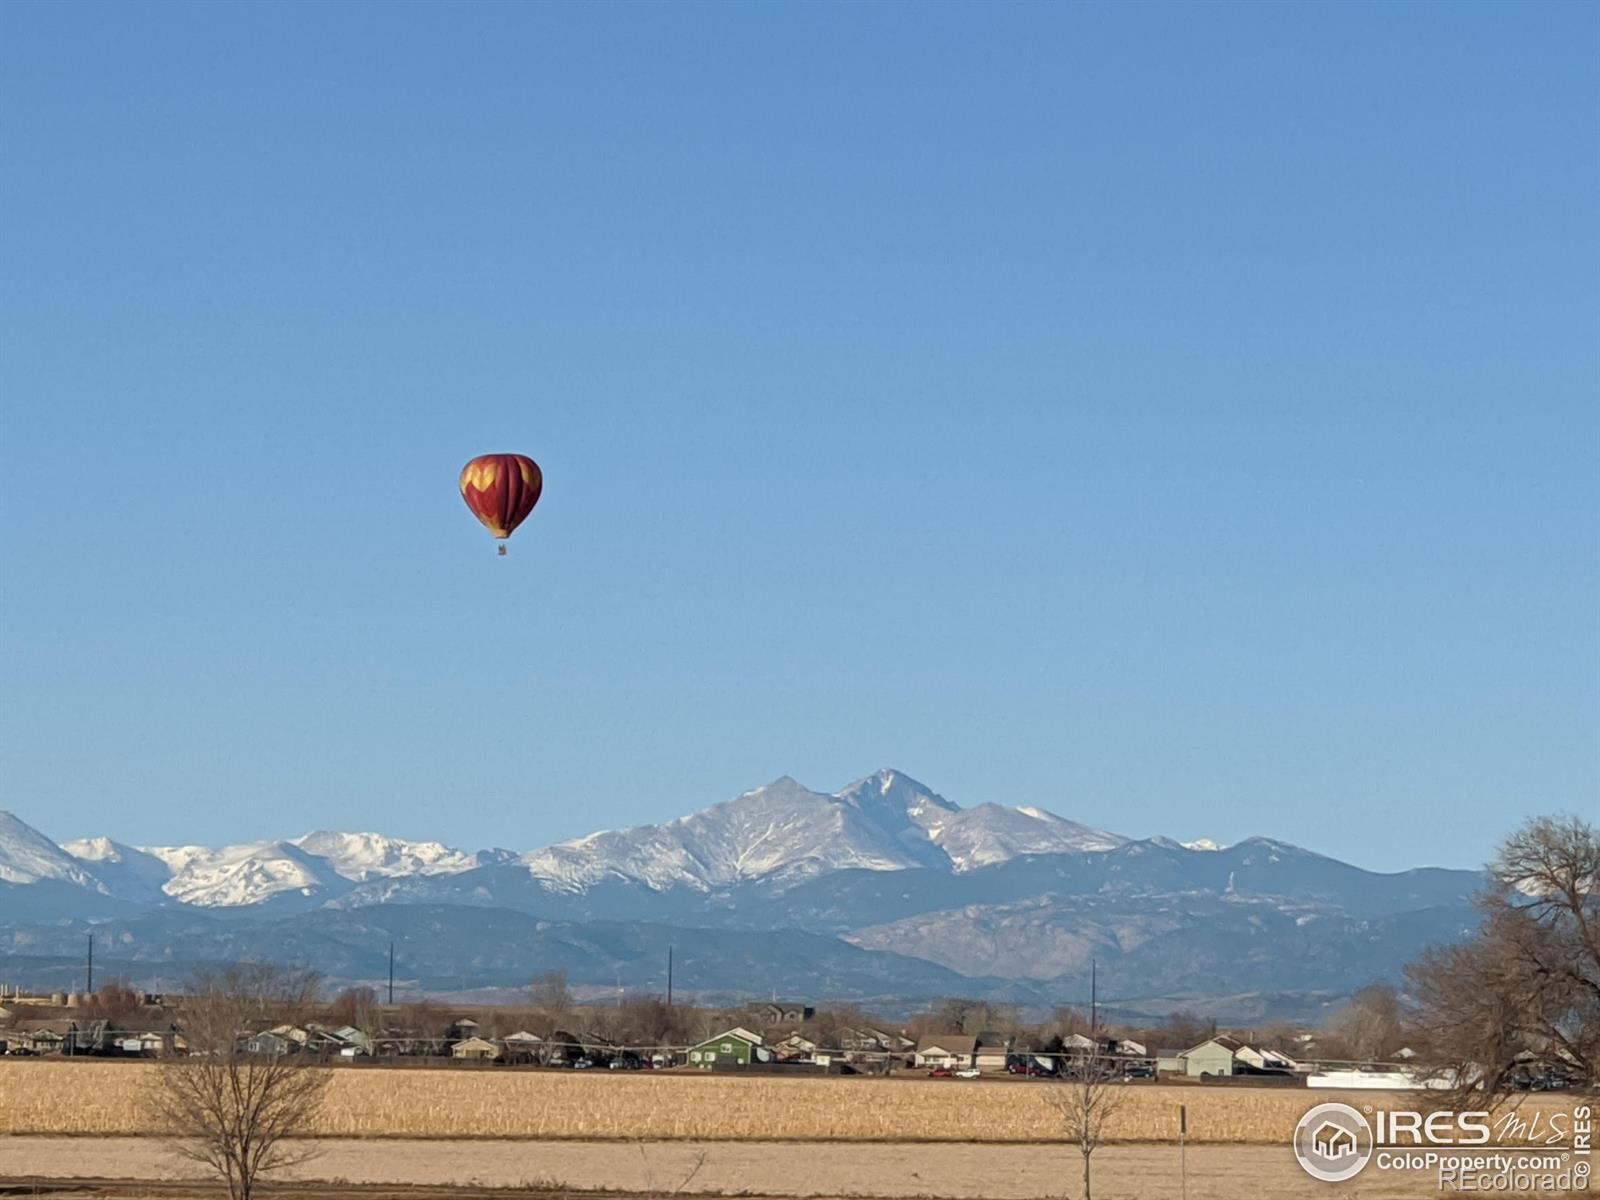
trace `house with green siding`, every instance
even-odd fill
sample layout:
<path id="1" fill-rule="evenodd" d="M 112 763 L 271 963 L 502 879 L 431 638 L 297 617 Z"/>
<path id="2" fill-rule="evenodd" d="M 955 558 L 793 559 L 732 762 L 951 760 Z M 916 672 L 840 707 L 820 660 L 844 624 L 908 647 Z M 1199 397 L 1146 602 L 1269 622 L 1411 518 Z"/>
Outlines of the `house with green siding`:
<path id="1" fill-rule="evenodd" d="M 754 1062 L 771 1062 L 774 1058 L 771 1049 L 765 1046 L 760 1035 L 742 1027 L 734 1027 L 691 1048 L 687 1056 L 688 1066 L 704 1069 L 731 1066 L 747 1066 Z"/>

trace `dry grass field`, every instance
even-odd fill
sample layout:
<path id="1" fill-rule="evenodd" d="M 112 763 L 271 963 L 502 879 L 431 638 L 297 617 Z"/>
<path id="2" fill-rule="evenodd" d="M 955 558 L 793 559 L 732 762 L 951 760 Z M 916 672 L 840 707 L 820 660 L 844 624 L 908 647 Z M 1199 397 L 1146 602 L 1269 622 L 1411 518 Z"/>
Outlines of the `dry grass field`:
<path id="1" fill-rule="evenodd" d="M 590 1141 L 363 1139 L 320 1139 L 313 1160 L 276 1175 L 270 1195 L 277 1200 L 636 1200 L 658 1200 L 671 1195 L 764 1200 L 1079 1200 L 1080 1163 L 1075 1148 L 1065 1145 L 940 1143 L 666 1142 L 623 1144 Z M 1175 1145 L 1108 1145 L 1095 1156 L 1096 1200 L 1241 1200 L 1248 1197 L 1275 1200 L 1439 1200 L 1438 1181 L 1423 1171 L 1369 1173 L 1336 1189 L 1303 1173 L 1283 1146 L 1212 1145 L 1188 1148 L 1183 1172 Z M 219 1193 L 198 1165 L 173 1158 L 155 1138 L 0 1137 L 0 1194 L 45 1200 L 210 1200 Z M 1521 1200 L 1521 1196 L 1496 1193 L 1500 1200 Z"/>
<path id="2" fill-rule="evenodd" d="M 1044 1097 L 1054 1083 L 909 1079 L 736 1077 L 725 1075 L 417 1069 L 344 1069 L 336 1069 L 326 1108 L 313 1133 L 326 1137 L 832 1141 L 911 1142 L 1049 1142 L 1060 1138 L 1060 1116 Z M 1409 1100 L 1389 1093 L 1340 1093 L 1286 1089 L 1132 1085 L 1111 1131 L 1113 1140 L 1129 1143 L 1175 1143 L 1179 1104 L 1186 1104 L 1191 1144 L 1287 1144 L 1296 1121 L 1313 1102 L 1342 1098 L 1357 1105 L 1408 1107 Z M 152 1132 L 139 1100 L 151 1064 L 0 1059 L 0 1134 L 142 1134 Z M 1526 1110 L 1560 1107 L 1560 1101 L 1531 1100 Z"/>

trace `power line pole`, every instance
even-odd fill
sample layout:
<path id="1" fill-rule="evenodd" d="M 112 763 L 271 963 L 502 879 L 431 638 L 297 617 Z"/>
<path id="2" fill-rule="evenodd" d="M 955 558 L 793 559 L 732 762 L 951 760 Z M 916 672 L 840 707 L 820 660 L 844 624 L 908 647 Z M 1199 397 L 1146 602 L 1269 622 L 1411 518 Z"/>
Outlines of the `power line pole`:
<path id="1" fill-rule="evenodd" d="M 1091 1035 L 1098 1031 L 1097 1005 L 1097 961 L 1091 958 Z"/>
<path id="2" fill-rule="evenodd" d="M 93 993 L 93 962 L 94 936 L 92 932 L 88 934 L 88 942 L 85 991 L 88 995 Z"/>
<path id="3" fill-rule="evenodd" d="M 394 941 L 390 938 L 388 952 L 388 979 L 387 1002 L 391 1007 L 394 1003 L 394 974 L 395 970 L 394 949 Z"/>
<path id="4" fill-rule="evenodd" d="M 667 975 L 667 986 L 666 1001 L 668 1008 L 672 1007 L 673 1001 L 673 947 L 669 943 L 668 950 Z"/>

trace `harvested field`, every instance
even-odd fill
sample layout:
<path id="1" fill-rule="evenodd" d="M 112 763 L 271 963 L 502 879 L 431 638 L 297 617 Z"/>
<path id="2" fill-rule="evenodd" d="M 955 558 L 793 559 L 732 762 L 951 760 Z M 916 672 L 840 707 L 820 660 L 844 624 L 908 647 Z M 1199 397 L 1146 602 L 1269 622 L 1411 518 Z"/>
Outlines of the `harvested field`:
<path id="1" fill-rule="evenodd" d="M 312 1134 L 324 1137 L 608 1139 L 659 1141 L 703 1139 L 720 1141 L 1051 1142 L 1059 1137 L 1060 1117 L 1044 1096 L 1055 1083 L 910 1079 L 737 1077 L 726 1075 L 483 1070 L 334 1068 L 329 1102 Z M 1408 1107 L 1414 1100 L 1397 1094 L 1133 1084 L 1109 1132 L 1113 1141 L 1164 1144 L 1176 1140 L 1178 1105 L 1187 1105 L 1190 1144 L 1256 1144 L 1286 1146 L 1296 1122 L 1312 1103 L 1341 1098 L 1358 1105 Z M 146 1134 L 154 1131 L 139 1102 L 152 1064 L 122 1062 L 0 1059 L 0 1134 Z M 1529 1100 L 1524 1113 L 1563 1107 L 1560 1097 Z"/>
<path id="2" fill-rule="evenodd" d="M 378 1200 L 360 1189 L 397 1187 L 381 1200 L 453 1200 L 436 1190 L 420 1196 L 409 1189 L 455 1188 L 458 1200 L 490 1194 L 490 1189 L 515 1189 L 507 1200 L 582 1200 L 586 1197 L 737 1196 L 747 1199 L 946 1198 L 953 1200 L 1035 1200 L 1079 1196 L 1076 1150 L 1065 1146 L 863 1143 L 828 1146 L 764 1142 L 639 1144 L 486 1140 L 450 1141 L 332 1139 L 319 1143 L 320 1157 L 281 1176 L 276 1194 L 294 1196 L 293 1181 L 336 1181 L 340 1194 L 321 1184 L 313 1200 Z M 1246 1196 L 1284 1200 L 1326 1200 L 1332 1194 L 1376 1200 L 1439 1196 L 1436 1180 L 1419 1171 L 1370 1174 L 1336 1190 L 1303 1174 L 1285 1147 L 1212 1145 L 1189 1149 L 1186 1194 L 1190 1200 L 1239 1200 Z M 121 1187 L 96 1187 L 98 1197 L 142 1197 L 171 1194 L 151 1187 L 200 1177 L 194 1165 L 175 1160 L 153 1139 L 0 1138 L 0 1180 L 14 1180 L 32 1198 L 49 1194 L 33 1180 L 113 1176 Z M 1183 1192 L 1176 1147 L 1118 1144 L 1096 1154 L 1095 1195 L 1110 1200 L 1174 1200 Z M 179 1190 L 176 1200 L 200 1200 Z"/>

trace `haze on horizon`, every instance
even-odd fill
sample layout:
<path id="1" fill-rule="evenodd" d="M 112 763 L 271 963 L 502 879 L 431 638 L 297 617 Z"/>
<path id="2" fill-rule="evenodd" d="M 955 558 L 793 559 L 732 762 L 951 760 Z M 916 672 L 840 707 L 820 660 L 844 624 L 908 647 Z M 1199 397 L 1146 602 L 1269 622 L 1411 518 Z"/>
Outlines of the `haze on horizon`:
<path id="1" fill-rule="evenodd" d="M 1475 865 L 1527 813 L 1593 810 L 1600 792 L 1600 388 L 1595 6 L 937 6 L 603 6 L 12 4 L 0 8 L 8 65 L 0 81 L 0 331 L 0 805 L 52 837 L 218 845 L 329 828 L 515 849 L 686 814 L 787 774 L 822 792 L 892 764 L 959 804 L 1033 805 L 1132 837 L 1281 838 L 1371 869 Z M 504 449 L 538 459 L 547 490 L 503 560 L 456 495 L 455 474 L 472 455 Z"/>

